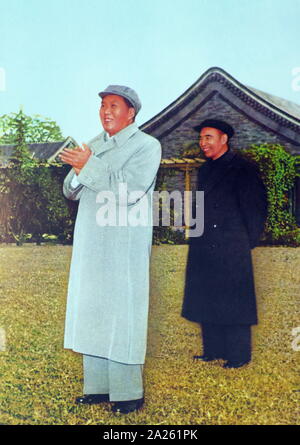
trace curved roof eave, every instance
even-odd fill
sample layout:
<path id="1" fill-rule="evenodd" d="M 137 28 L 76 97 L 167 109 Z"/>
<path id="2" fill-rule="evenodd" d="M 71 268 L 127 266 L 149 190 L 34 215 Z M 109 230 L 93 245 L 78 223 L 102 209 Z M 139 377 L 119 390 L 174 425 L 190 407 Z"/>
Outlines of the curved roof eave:
<path id="1" fill-rule="evenodd" d="M 244 96 L 244 100 L 251 100 L 261 112 L 263 110 L 265 115 L 272 119 L 275 115 L 282 123 L 282 119 L 300 133 L 300 106 L 295 104 L 260 91 L 242 84 L 222 69 L 218 67 L 212 67 L 205 72 L 201 77 L 178 98 L 156 115 L 141 126 L 142 131 L 150 131 L 154 128 L 157 128 L 168 120 L 170 116 L 174 116 L 178 112 L 190 101 L 199 94 L 200 89 L 205 87 L 210 81 L 222 83 L 233 91 L 233 93 L 240 97 Z M 291 112 L 287 112 L 290 106 Z M 299 108 L 299 116 L 295 110 L 298 111 Z M 283 106 L 280 107 L 280 102 Z"/>

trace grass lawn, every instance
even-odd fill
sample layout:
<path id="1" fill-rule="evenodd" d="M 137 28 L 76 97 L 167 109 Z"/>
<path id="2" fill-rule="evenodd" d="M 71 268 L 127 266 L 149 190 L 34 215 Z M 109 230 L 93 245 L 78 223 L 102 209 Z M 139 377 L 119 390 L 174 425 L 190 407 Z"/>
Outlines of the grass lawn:
<path id="1" fill-rule="evenodd" d="M 300 384 L 299 364 L 300 352 L 292 349 L 293 338 L 292 329 L 300 326 L 299 301 L 300 291 L 300 248 L 260 247 L 253 252 L 260 324 L 253 329 L 253 361 L 248 367 L 234 370 L 226 370 L 221 367 L 222 362 L 203 363 L 193 362 L 192 355 L 201 352 L 199 326 L 189 322 L 180 317 L 187 252 L 187 246 L 154 246 L 151 271 L 151 297 L 149 321 L 148 350 L 145 369 L 146 406 L 139 412 L 119 417 L 111 413 L 109 404 L 84 407 L 75 405 L 74 398 L 82 393 L 82 372 L 81 355 L 63 349 L 63 337 L 66 294 L 71 247 L 61 246 L 27 246 L 21 247 L 1 245 L 0 250 L 0 328 L 6 332 L 6 348 L 0 354 L 0 424 L 63 425 L 74 424 L 133 425 L 182 425 L 299 424 L 300 417 L 299 408 Z"/>

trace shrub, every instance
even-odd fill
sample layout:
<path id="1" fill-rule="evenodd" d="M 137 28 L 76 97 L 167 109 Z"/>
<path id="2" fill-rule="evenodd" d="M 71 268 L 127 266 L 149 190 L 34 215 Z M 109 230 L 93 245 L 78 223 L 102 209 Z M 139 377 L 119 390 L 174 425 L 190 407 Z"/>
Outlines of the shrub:
<path id="1" fill-rule="evenodd" d="M 295 217 L 291 212 L 289 195 L 294 186 L 296 178 L 300 175 L 297 170 L 298 156 L 292 156 L 283 146 L 276 144 L 265 144 L 253 145 L 248 149 L 241 150 L 243 155 L 257 164 L 267 190 L 268 202 L 268 216 L 262 241 L 266 243 L 277 244 L 282 244 L 294 246 L 300 245 L 300 230 L 297 225 Z"/>
<path id="2" fill-rule="evenodd" d="M 170 215 L 170 222 L 174 221 L 174 209 L 166 207 L 163 200 L 159 200 L 159 225 L 153 227 L 153 245 L 166 244 L 185 244 L 186 242 L 184 230 L 181 230 L 172 226 L 166 226 L 162 225 L 162 211 Z M 156 185 L 156 189 L 158 192 L 167 190 L 166 184 L 167 178 L 172 176 L 176 173 L 173 170 L 159 169 Z"/>

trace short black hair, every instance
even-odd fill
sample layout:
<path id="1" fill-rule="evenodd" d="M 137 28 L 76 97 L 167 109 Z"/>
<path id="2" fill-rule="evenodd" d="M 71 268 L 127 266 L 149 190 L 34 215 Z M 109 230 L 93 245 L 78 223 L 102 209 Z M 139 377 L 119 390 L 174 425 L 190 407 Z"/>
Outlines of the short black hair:
<path id="1" fill-rule="evenodd" d="M 123 98 L 126 104 L 129 108 L 134 108 L 135 111 L 135 109 L 133 105 L 128 99 L 123 96 L 120 97 L 124 97 Z M 136 114 L 136 110 L 135 113 L 135 114 L 133 118 L 133 121 L 135 121 Z"/>

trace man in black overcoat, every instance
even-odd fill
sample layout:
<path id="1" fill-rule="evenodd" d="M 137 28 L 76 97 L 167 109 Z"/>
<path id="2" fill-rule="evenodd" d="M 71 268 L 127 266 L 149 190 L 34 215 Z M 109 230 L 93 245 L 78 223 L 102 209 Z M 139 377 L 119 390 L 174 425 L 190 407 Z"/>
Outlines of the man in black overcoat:
<path id="1" fill-rule="evenodd" d="M 198 177 L 198 190 L 204 190 L 204 232 L 202 236 L 190 238 L 190 243 L 186 275 L 185 293 L 182 312 L 183 317 L 201 324 L 203 347 L 203 355 L 193 357 L 205 361 L 220 359 L 226 360 L 225 368 L 238 368 L 248 363 L 251 359 L 251 325 L 257 324 L 257 312 L 251 253 L 251 249 L 257 245 L 264 228 L 264 224 L 267 216 L 267 207 L 266 190 L 255 165 L 229 150 L 228 142 L 234 131 L 230 125 L 220 120 L 211 119 L 194 128 L 200 133 L 200 146 L 207 160 L 199 170 Z"/>

